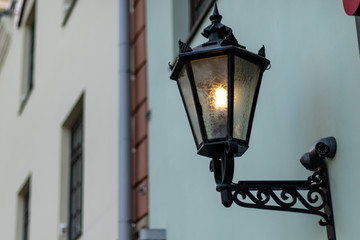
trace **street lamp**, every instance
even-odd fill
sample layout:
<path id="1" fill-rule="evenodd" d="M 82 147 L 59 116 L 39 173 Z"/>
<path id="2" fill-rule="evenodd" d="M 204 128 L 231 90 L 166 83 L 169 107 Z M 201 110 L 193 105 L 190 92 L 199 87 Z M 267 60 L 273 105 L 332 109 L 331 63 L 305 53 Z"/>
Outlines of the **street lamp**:
<path id="1" fill-rule="evenodd" d="M 249 146 L 250 135 L 263 72 L 270 68 L 270 61 L 265 58 L 265 46 L 261 48 L 257 54 L 247 51 L 245 47 L 239 44 L 230 28 L 221 23 L 222 17 L 219 13 L 215 2 L 213 14 L 210 16 L 211 24 L 203 30 L 202 35 L 209 40 L 193 49 L 185 43 L 179 41 L 179 55 L 174 65 L 170 66 L 172 70 L 171 78 L 177 82 L 194 138 L 198 154 L 211 158 L 210 169 L 214 174 L 217 189 L 221 194 L 222 203 L 226 207 L 230 207 L 233 202 L 244 207 L 315 214 L 321 217 L 320 225 L 327 226 L 328 239 L 336 240 L 327 168 L 324 159 L 328 157 L 333 158 L 336 152 L 336 140 L 332 137 L 320 139 L 300 160 L 304 167 L 315 172 L 306 181 L 240 181 L 236 184 L 232 183 L 234 168 L 234 157 L 242 156 Z"/>
<path id="2" fill-rule="evenodd" d="M 213 14 L 209 17 L 212 22 L 201 34 L 210 40 L 193 49 L 179 40 L 179 47 L 180 53 L 170 78 L 176 80 L 183 100 L 198 151 L 198 154 L 216 159 L 222 158 L 222 162 L 214 160 L 211 165 L 222 164 L 222 173 L 216 183 L 231 183 L 233 174 L 233 156 L 240 156 L 247 150 L 248 146 L 254 113 L 263 73 L 271 62 L 265 58 L 265 48 L 263 47 L 259 50 L 259 54 L 255 54 L 246 50 L 244 46 L 239 45 L 230 28 L 220 23 L 222 18 L 215 3 Z M 227 205 L 232 203 L 222 201 Z"/>
<path id="3" fill-rule="evenodd" d="M 263 72 L 271 62 L 265 58 L 265 51 L 264 46 L 258 54 L 247 51 L 244 46 L 239 45 L 230 28 L 220 23 L 221 19 L 215 4 L 213 15 L 209 17 L 212 22 L 202 33 L 209 41 L 193 49 L 186 44 L 179 41 L 180 53 L 170 78 L 177 81 L 183 99 L 198 151 L 200 155 L 211 157 L 222 154 L 224 143 L 232 142 L 238 146 L 234 154 L 239 157 L 245 152 L 248 146 L 254 112 Z"/>

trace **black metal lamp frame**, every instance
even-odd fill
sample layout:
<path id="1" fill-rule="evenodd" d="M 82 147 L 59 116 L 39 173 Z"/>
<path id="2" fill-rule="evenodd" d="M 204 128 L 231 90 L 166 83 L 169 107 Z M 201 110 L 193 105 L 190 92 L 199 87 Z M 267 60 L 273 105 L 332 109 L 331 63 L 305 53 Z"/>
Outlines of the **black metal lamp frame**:
<path id="1" fill-rule="evenodd" d="M 232 184 L 234 169 L 234 157 L 240 156 L 247 150 L 249 141 L 256 104 L 263 72 L 270 67 L 270 61 L 265 58 L 265 47 L 261 48 L 257 54 L 247 51 L 244 46 L 240 45 L 233 34 L 231 28 L 221 24 L 221 17 L 215 4 L 214 11 L 210 19 L 213 23 L 203 30 L 203 35 L 210 40 L 193 49 L 179 40 L 179 56 L 174 65 L 169 67 L 173 70 L 170 79 L 177 80 L 181 71 L 185 68 L 189 78 L 196 113 L 202 140 L 202 142 L 198 142 L 190 115 L 186 106 L 184 95 L 178 80 L 179 89 L 198 150 L 198 154 L 212 158 L 210 165 L 210 171 L 214 172 L 215 181 L 217 185 L 216 190 L 220 192 L 222 204 L 226 207 L 230 207 L 234 203 L 242 207 L 312 214 L 322 217 L 318 224 L 327 228 L 328 240 L 336 240 L 334 224 L 334 220 L 327 167 L 323 159 L 334 157 L 336 152 L 336 141 L 334 137 L 324 138 L 315 143 L 308 153 L 304 154 L 300 160 L 304 167 L 314 172 L 307 180 L 301 181 L 241 181 Z M 198 98 L 190 61 L 196 59 L 208 58 L 222 55 L 228 55 L 228 105 L 227 136 L 222 138 L 214 139 L 208 139 L 202 115 L 202 107 Z M 233 138 L 234 85 L 234 55 L 260 66 L 260 72 L 254 95 L 245 139 L 237 139 Z"/>
<path id="2" fill-rule="evenodd" d="M 248 51 L 245 46 L 239 44 L 232 32 L 231 28 L 221 23 L 222 16 L 219 13 L 215 2 L 213 14 L 210 16 L 211 24 L 203 30 L 202 35 L 210 40 L 198 46 L 193 49 L 185 43 L 179 41 L 179 55 L 174 64 L 169 66 L 172 71 L 170 79 L 177 80 L 183 68 L 185 68 L 190 82 L 191 90 L 194 101 L 194 105 L 197 113 L 198 123 L 201 135 L 201 143 L 197 140 L 193 124 L 189 113 L 185 103 L 185 98 L 180 85 L 179 81 L 177 81 L 182 99 L 184 103 L 187 115 L 198 151 L 198 154 L 212 158 L 221 156 L 223 152 L 223 146 L 229 142 L 235 143 L 236 148 L 233 152 L 236 157 L 241 156 L 248 148 L 253 119 L 255 111 L 257 99 L 259 93 L 263 72 L 270 67 L 270 61 L 265 56 L 265 47 L 260 48 L 258 54 Z M 228 92 L 227 133 L 225 137 L 209 139 L 204 122 L 202 106 L 201 106 L 196 88 L 192 66 L 190 62 L 194 60 L 209 58 L 219 56 L 227 56 L 228 69 L 226 69 L 228 76 Z M 253 99 L 253 103 L 250 110 L 248 125 L 244 139 L 241 139 L 233 137 L 233 124 L 234 102 L 234 86 L 235 56 L 258 66 L 259 68 L 259 73 Z"/>

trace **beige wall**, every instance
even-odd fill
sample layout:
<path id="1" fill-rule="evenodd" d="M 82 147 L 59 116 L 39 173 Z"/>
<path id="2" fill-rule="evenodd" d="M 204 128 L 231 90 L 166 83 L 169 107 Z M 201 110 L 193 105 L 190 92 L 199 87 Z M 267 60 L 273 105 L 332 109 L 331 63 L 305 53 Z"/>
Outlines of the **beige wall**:
<path id="1" fill-rule="evenodd" d="M 62 1 L 53 1 L 37 0 L 36 5 L 36 27 L 34 87 L 21 114 L 19 114 L 22 73 L 24 34 L 23 24 L 19 29 L 14 27 L 13 18 L 7 23 L 11 38 L 7 53 L 0 70 L 0 213 L 1 239 L 15 240 L 16 230 L 16 217 L 18 205 L 18 193 L 30 175 L 31 180 L 30 227 L 30 239 L 44 240 L 53 239 L 65 239 L 58 236 L 58 224 L 66 219 L 64 212 L 68 211 L 66 207 L 67 201 L 60 203 L 60 199 L 66 199 L 67 189 L 61 182 L 67 177 L 61 166 L 67 158 L 65 151 L 69 143 L 68 131 L 62 126 L 81 95 L 84 94 L 84 154 L 83 233 L 81 239 L 117 239 L 117 168 L 118 122 L 117 95 L 118 91 L 117 70 L 117 1 L 105 1 L 100 4 L 97 0 L 78 1 L 66 25 L 62 27 L 63 14 Z M 26 11 L 33 1 L 27 1 Z M 27 16 L 25 11 L 23 23 Z"/>

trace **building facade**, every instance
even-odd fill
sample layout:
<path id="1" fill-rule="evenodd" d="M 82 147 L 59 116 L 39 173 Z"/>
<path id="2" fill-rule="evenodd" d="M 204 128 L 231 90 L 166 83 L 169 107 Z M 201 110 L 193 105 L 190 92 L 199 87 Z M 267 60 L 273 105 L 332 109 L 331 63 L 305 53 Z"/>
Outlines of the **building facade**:
<path id="1" fill-rule="evenodd" d="M 234 204 L 229 208 L 223 208 L 209 164 L 211 159 L 198 156 L 191 131 L 176 83 L 169 79 L 170 67 L 178 55 L 178 39 L 194 47 L 206 41 L 201 35 L 202 29 L 208 25 L 214 2 L 217 3 L 224 24 L 231 27 L 239 43 L 256 53 L 263 44 L 272 67 L 265 71 L 256 109 L 249 149 L 242 157 L 236 159 L 234 180 L 305 180 L 311 173 L 301 166 L 298 160 L 319 138 L 333 136 L 337 139 L 338 149 L 335 158 L 327 160 L 329 173 L 337 239 L 354 240 L 360 234 L 355 222 L 360 211 L 357 202 L 360 192 L 352 185 L 357 183 L 359 120 L 358 109 L 360 81 L 359 18 L 346 15 L 343 2 L 352 0 L 286 1 L 207 0 L 197 1 L 169 0 L 133 0 L 128 2 L 129 24 L 128 48 L 130 52 L 128 62 L 130 102 L 128 116 L 120 114 L 120 102 L 119 55 L 121 28 L 120 19 L 121 1 L 86 1 L 66 0 L 55 2 L 42 0 L 10 1 L 0 0 L 0 126 L 0 218 L 2 238 L 12 240 L 45 240 L 49 239 L 68 240 L 117 239 L 122 240 L 176 239 L 293 239 L 327 239 L 326 228 L 319 225 L 317 216 L 242 208 Z M 131 157 L 129 190 L 131 217 L 125 224 L 132 228 L 132 236 L 124 239 L 119 231 L 119 215 L 122 198 L 118 193 L 121 179 L 119 168 L 120 121 L 128 117 L 131 123 L 129 132 Z"/>
<path id="2" fill-rule="evenodd" d="M 99 5 L 95 2 L 84 2 L 73 0 L 66 0 L 55 3 L 34 0 L 18 1 L 2 0 L 0 7 L 0 81 L 1 149 L 0 160 L 2 179 L 1 189 L 5 197 L 0 202 L 2 215 L 0 220 L 6 227 L 3 232 L 4 239 L 118 239 L 120 201 L 119 192 L 120 171 L 119 167 L 120 119 L 130 118 L 131 122 L 128 139 L 132 139 L 130 151 L 128 176 L 131 176 L 128 195 L 131 200 L 128 206 L 130 215 L 125 224 L 133 231 L 133 238 L 137 239 L 139 230 L 148 226 L 148 214 L 147 83 L 145 0 L 108 2 Z M 127 46 L 129 52 L 128 79 L 121 79 L 119 63 L 119 44 L 121 35 L 128 39 Z M 120 116 L 120 81 L 128 81 L 129 99 L 129 112 L 127 116 Z M 120 27 L 120 10 L 124 7 L 119 4 L 127 4 L 129 31 Z"/>
<path id="3" fill-rule="evenodd" d="M 40 1 L 29 0 L 17 2 L 13 15 L 2 16 L 0 22 L 1 27 L 0 114 L 0 136 L 1 191 L 3 196 L 0 201 L 2 239 L 116 239 L 118 234 L 118 193 L 118 89 L 118 14 L 116 1 L 108 1 L 100 4 L 96 1 Z"/>

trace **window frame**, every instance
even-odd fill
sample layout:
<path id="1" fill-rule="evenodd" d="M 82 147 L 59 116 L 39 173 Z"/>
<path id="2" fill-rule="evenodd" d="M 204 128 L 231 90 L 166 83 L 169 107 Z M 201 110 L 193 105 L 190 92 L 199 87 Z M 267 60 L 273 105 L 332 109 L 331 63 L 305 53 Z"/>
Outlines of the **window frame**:
<path id="1" fill-rule="evenodd" d="M 15 239 L 20 240 L 29 240 L 30 238 L 30 234 L 29 236 L 30 231 L 31 217 L 31 208 L 30 210 L 31 204 L 31 176 L 28 176 L 23 184 L 17 194 L 18 201 L 17 214 L 17 220 L 16 235 Z"/>
<path id="2" fill-rule="evenodd" d="M 83 198 L 83 148 L 84 144 L 83 137 L 83 118 L 81 114 L 76 120 L 71 128 L 70 139 L 70 170 L 69 175 L 70 179 L 69 194 L 69 229 L 68 227 L 69 240 L 74 240 L 79 238 L 82 234 L 82 228 Z M 77 230 L 76 228 L 74 233 L 73 231 L 73 226 L 74 222 L 79 225 Z"/>
<path id="3" fill-rule="evenodd" d="M 30 214 L 30 190 L 28 186 L 27 188 L 23 194 L 23 197 L 22 195 L 24 205 L 23 210 L 23 215 L 22 219 L 23 223 L 22 234 L 22 239 L 24 240 L 28 240 L 29 238 L 29 232 Z"/>
<path id="4" fill-rule="evenodd" d="M 23 65 L 22 69 L 23 69 L 21 92 L 20 103 L 20 107 L 19 114 L 21 114 L 29 98 L 34 87 L 35 58 L 36 44 L 36 1 L 34 1 L 29 12 L 27 19 L 24 25 L 25 30 L 24 41 L 24 52 L 23 50 L 24 58 Z M 25 3 L 28 1 L 24 1 L 24 5 Z"/>
<path id="5" fill-rule="evenodd" d="M 193 17 L 193 2 L 197 0 L 190 0 L 189 3 L 189 13 L 190 18 L 189 25 L 190 32 L 186 42 L 189 43 L 194 37 L 198 31 L 201 25 L 210 9 L 212 9 L 213 6 L 216 0 L 202 0 L 205 1 L 203 9 L 199 14 L 198 12 L 198 16 L 194 22 Z"/>

